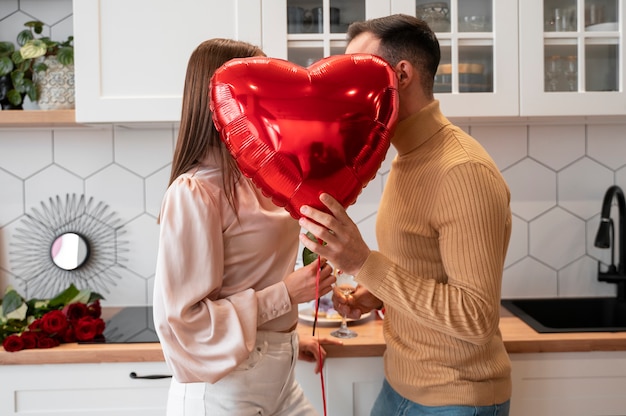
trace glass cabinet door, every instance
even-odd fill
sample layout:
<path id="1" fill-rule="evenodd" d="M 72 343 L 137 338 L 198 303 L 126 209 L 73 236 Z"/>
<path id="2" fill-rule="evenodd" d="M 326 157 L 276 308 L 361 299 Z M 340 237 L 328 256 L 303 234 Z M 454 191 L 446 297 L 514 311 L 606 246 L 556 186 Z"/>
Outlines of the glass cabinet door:
<path id="1" fill-rule="evenodd" d="M 346 45 L 345 41 L 347 28 L 351 22 L 365 19 L 365 9 L 366 5 L 364 0 L 287 0 L 287 60 L 302 66 L 307 66 L 324 57 L 344 53 Z"/>
<path id="2" fill-rule="evenodd" d="M 545 71 L 544 92 L 619 91 L 621 87 L 618 75 L 620 70 L 619 59 L 620 40 L 618 12 L 618 0 L 586 0 L 582 1 L 572 0 L 546 0 L 543 5 L 544 25 L 544 61 Z"/>
<path id="3" fill-rule="evenodd" d="M 518 88 L 517 7 L 517 0 L 447 0 L 434 2 L 430 0 L 397 0 L 393 2 L 392 12 L 410 14 L 425 20 L 436 33 L 441 47 L 441 62 L 435 78 L 435 88 L 436 98 L 440 100 L 443 112 L 449 116 L 515 116 L 519 114 Z"/>
<path id="4" fill-rule="evenodd" d="M 624 56 L 623 47 L 624 37 L 622 29 L 624 12 L 622 0 L 536 0 L 521 3 L 521 22 L 530 19 L 528 25 L 520 26 L 521 64 L 521 77 L 522 115 L 583 115 L 626 114 L 626 104 L 624 94 Z"/>
<path id="5" fill-rule="evenodd" d="M 438 2 L 427 0 L 266 0 L 261 2 L 262 46 L 268 56 L 283 58 L 306 67 L 323 57 L 344 53 L 346 45 L 346 31 L 351 22 L 399 13 L 418 16 L 428 22 L 436 33 L 441 46 L 442 56 L 440 67 L 436 77 L 436 97 L 441 101 L 444 112 L 449 116 L 519 116 L 518 81 L 517 0 L 446 0 Z"/>

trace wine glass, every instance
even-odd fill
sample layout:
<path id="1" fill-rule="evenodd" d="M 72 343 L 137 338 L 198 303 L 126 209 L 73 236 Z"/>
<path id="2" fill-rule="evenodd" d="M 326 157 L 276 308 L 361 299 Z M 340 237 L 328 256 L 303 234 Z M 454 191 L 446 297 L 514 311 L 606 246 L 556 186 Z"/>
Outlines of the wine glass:
<path id="1" fill-rule="evenodd" d="M 338 272 L 337 279 L 335 285 L 334 290 L 344 296 L 348 296 L 355 292 L 357 283 L 352 276 L 344 273 Z M 347 320 L 346 316 L 342 314 L 342 321 L 340 326 L 337 330 L 333 331 L 330 335 L 339 338 L 354 338 L 359 334 L 348 328 L 347 324 Z"/>
<path id="2" fill-rule="evenodd" d="M 547 59 L 546 65 L 546 75 L 548 82 L 549 91 L 557 91 L 558 86 L 559 82 L 559 78 L 562 74 L 561 63 L 561 56 L 552 56 Z"/>
<path id="3" fill-rule="evenodd" d="M 578 77 L 577 64 L 577 56 L 568 56 L 566 61 L 566 65 L 564 71 L 565 77 L 568 83 L 569 91 L 577 91 L 577 81 Z"/>

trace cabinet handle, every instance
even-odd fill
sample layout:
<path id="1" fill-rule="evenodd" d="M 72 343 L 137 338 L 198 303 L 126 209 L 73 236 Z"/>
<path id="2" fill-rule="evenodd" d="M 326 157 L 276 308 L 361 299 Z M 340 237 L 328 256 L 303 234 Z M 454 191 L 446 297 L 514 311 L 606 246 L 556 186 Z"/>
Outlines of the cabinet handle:
<path id="1" fill-rule="evenodd" d="M 140 376 L 135 372 L 131 372 L 128 376 L 132 379 L 159 379 L 170 378 L 173 376 L 169 375 L 158 374 L 150 375 Z"/>

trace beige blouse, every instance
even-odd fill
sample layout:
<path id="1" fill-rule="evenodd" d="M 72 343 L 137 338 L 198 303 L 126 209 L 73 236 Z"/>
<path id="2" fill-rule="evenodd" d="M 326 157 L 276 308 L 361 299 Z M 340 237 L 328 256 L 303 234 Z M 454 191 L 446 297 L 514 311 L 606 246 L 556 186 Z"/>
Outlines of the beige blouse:
<path id="1" fill-rule="evenodd" d="M 155 327 L 167 362 L 178 382 L 215 382 L 230 372 L 246 359 L 255 343 L 257 330 L 286 331 L 297 324 L 297 307 L 292 307 L 286 287 L 282 281 L 286 275 L 293 271 L 298 250 L 299 225 L 285 209 L 278 207 L 247 179 L 242 178 L 236 186 L 238 202 L 238 218 L 229 205 L 223 191 L 221 169 L 216 161 L 207 159 L 198 167 L 176 179 L 167 190 L 161 208 L 159 245 L 156 270 L 153 302 Z"/>

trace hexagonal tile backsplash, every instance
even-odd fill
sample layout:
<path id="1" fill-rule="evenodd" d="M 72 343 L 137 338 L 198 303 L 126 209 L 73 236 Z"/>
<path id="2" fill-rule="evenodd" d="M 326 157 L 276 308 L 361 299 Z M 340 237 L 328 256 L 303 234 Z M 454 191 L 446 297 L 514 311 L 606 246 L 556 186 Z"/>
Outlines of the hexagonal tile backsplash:
<path id="1" fill-rule="evenodd" d="M 604 191 L 614 183 L 626 189 L 626 119 L 588 122 L 579 119 L 563 121 L 542 119 L 536 122 L 525 120 L 497 123 L 463 124 L 463 128 L 479 140 L 492 155 L 511 188 L 514 227 L 505 266 L 502 294 L 507 297 L 612 295 L 615 290 L 612 285 L 596 282 L 597 262 L 610 263 L 611 252 L 593 247 Z M 18 243 L 16 237 L 26 215 L 43 202 L 60 195 L 78 193 L 105 203 L 121 221 L 125 245 L 118 255 L 124 260 L 104 293 L 107 306 L 143 305 L 152 303 L 152 286 L 158 236 L 156 219 L 167 182 L 176 135 L 176 126 L 160 127 L 101 125 L 96 127 L 83 127 L 52 129 L 0 129 L 0 276 L 0 291 L 10 284 L 28 291 L 12 263 Z M 44 21 L 54 38 L 61 38 L 72 32 L 71 0 L 49 0 L 43 5 L 39 0 L 2 0 L 0 4 L 0 39 L 9 40 L 18 33 L 25 21 L 35 18 Z M 376 177 L 349 211 L 358 223 L 367 242 L 375 248 L 375 213 L 394 152 L 392 148 Z"/>

